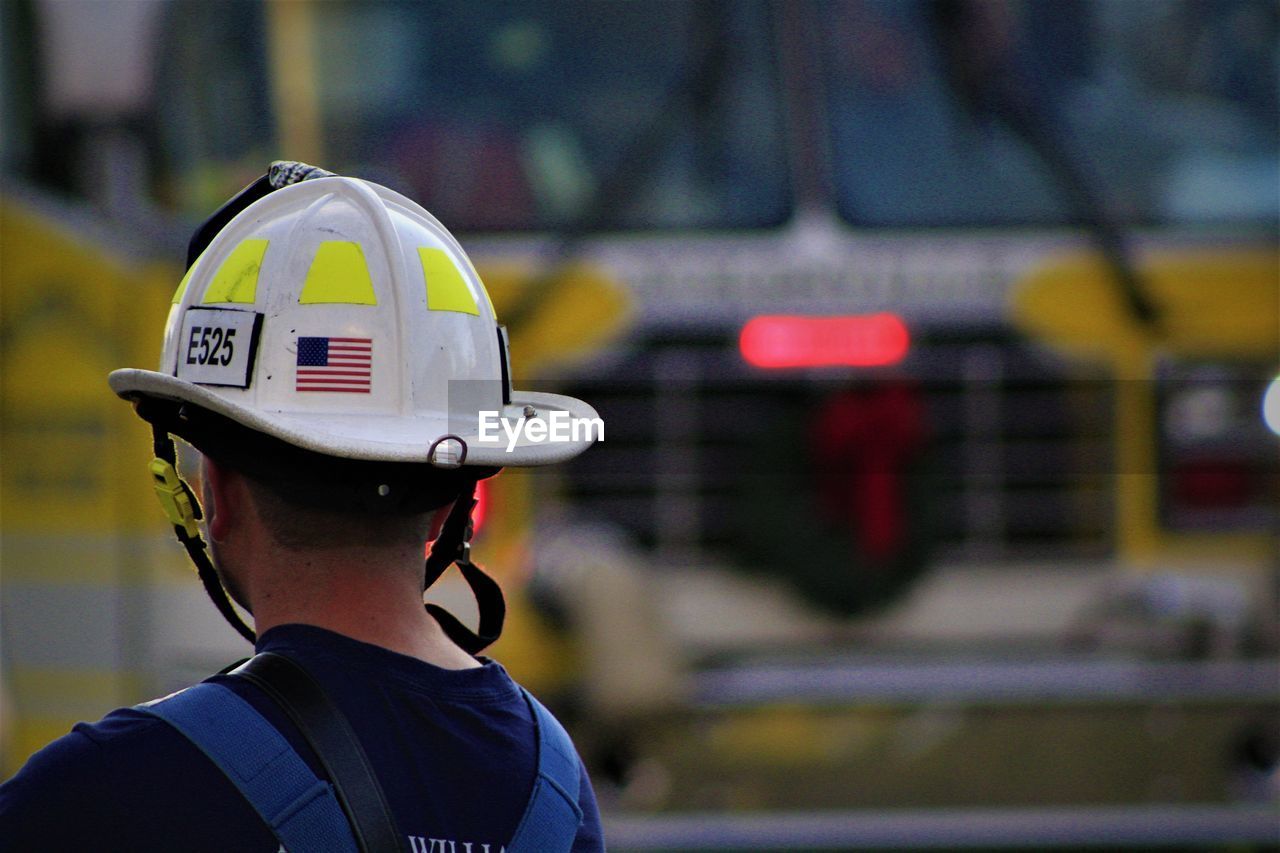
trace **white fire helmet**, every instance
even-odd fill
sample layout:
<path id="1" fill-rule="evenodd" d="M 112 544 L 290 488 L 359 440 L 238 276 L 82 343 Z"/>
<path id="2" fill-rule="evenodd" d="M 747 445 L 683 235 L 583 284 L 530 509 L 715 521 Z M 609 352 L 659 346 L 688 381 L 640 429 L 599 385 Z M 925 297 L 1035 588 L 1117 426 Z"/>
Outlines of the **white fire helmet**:
<path id="1" fill-rule="evenodd" d="M 584 401 L 561 395 L 511 390 L 505 335 L 481 281 L 460 245 L 437 219 L 406 197 L 368 181 L 336 176 L 306 180 L 277 189 L 248 206 L 219 231 L 179 285 L 168 320 L 159 370 L 123 369 L 110 373 L 110 387 L 124 399 L 152 397 L 192 403 L 301 448 L 337 457 L 398 462 L 429 462 L 438 466 L 535 466 L 568 460 L 595 441 L 592 429 L 548 431 L 497 428 L 534 419 L 560 424 L 598 422 L 596 412 Z"/>

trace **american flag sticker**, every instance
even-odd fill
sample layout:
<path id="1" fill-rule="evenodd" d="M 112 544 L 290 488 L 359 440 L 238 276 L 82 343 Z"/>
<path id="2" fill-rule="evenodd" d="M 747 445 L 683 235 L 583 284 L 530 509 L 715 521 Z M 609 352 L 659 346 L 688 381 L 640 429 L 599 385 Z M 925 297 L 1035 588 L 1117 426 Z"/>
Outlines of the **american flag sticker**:
<path id="1" fill-rule="evenodd" d="M 372 340 L 364 338 L 326 337 L 299 337 L 297 343 L 296 392 L 326 392 L 371 393 Z"/>

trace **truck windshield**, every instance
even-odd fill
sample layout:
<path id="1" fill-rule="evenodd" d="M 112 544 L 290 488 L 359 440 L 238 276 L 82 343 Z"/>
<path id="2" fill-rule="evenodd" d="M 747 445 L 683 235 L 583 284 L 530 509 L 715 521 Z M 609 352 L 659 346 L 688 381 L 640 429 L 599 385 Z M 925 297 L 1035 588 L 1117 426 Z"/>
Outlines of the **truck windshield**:
<path id="1" fill-rule="evenodd" d="M 624 3 L 587 0 L 436 2 L 331 0 L 307 5 L 307 107 L 322 162 L 331 169 L 380 181 L 420 200 L 459 231 L 523 231 L 758 228 L 784 223 L 794 208 L 790 163 L 814 164 L 820 148 L 830 165 L 824 176 L 803 176 L 853 225 L 875 227 L 1059 226 L 1080 221 L 1053 165 L 983 98 L 984 85 L 1019 103 L 1104 204 L 1108 220 L 1122 226 L 1256 223 L 1273 226 L 1280 215 L 1280 86 L 1277 81 L 1280 13 L 1272 0 L 990 0 L 963 4 L 913 0 L 853 0 Z M 299 107 L 270 71 L 283 61 L 271 44 L 281 36 L 263 4 L 180 1 L 169 7 L 169 37 L 161 39 L 155 122 L 170 175 L 161 188 L 177 208 L 197 216 L 255 177 L 269 158 L 298 155 L 278 135 L 281 113 Z M 794 99 L 778 68 L 782 29 L 812 40 L 792 47 L 791 77 L 813 73 L 822 84 L 820 97 Z M 961 40 L 938 23 L 944 10 L 958 8 L 979 24 Z M 231 55 L 219 47 L 228 38 L 242 47 Z M 790 131 L 814 129 L 822 143 Z M 798 16 L 814 26 L 783 27 Z M 787 146 L 810 145 L 802 158 Z"/>
<path id="2" fill-rule="evenodd" d="M 1213 4 L 1172 0 L 1061 0 L 1053 3 L 1003 0 L 972 6 L 982 14 L 982 38 L 949 47 L 938 25 L 938 5 L 918 0 L 832 0 L 823 5 L 825 82 L 838 209 L 852 223 L 883 226 L 1052 225 L 1074 218 L 1045 162 L 996 115 L 969 104 L 955 84 L 956 60 L 946 61 L 947 48 L 967 51 L 959 61 L 1035 111 L 1053 138 L 1089 178 L 1114 221 L 1130 224 L 1275 222 L 1280 204 L 1280 112 L 1277 107 L 1278 11 L 1272 0 L 1225 0 Z"/>
<path id="3" fill-rule="evenodd" d="M 316 5 L 317 56 L 326 141 L 337 160 L 367 161 L 393 173 L 391 177 L 446 220 L 463 229 L 746 227 L 776 222 L 786 217 L 786 172 L 767 18 L 760 3 L 593 3 L 577 0 L 552 3 L 361 3 Z"/>
<path id="4" fill-rule="evenodd" d="M 750 0 L 717 5 L 695 2 L 607 3 L 573 0 L 539 2 L 325 2 L 309 6 L 317 128 L 327 168 L 384 182 L 420 201 L 456 229 L 467 231 L 751 227 L 777 223 L 789 216 L 789 191 L 771 26 L 765 3 Z M 176 97 L 160 100 L 161 125 L 184 138 L 170 149 L 199 169 L 200 159 L 189 155 L 221 134 L 199 132 L 224 98 Z M 202 87 L 205 62 L 174 53 L 168 59 L 182 66 L 174 77 Z M 191 16 L 254 14 L 240 3 L 189 6 Z M 244 158 L 261 156 L 267 140 L 243 140 Z M 264 75 L 269 62 L 248 69 L 249 76 Z"/>

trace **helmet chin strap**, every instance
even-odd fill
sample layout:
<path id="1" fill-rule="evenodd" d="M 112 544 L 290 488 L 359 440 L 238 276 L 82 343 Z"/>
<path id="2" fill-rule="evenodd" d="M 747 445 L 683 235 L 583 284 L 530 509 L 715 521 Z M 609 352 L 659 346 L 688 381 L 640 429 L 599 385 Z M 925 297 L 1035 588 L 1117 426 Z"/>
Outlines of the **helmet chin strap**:
<path id="1" fill-rule="evenodd" d="M 473 480 L 457 498 L 426 561 L 423 590 L 427 589 L 446 571 L 450 564 L 456 564 L 476 599 L 479 615 L 478 628 L 474 633 L 449 612 L 435 604 L 427 603 L 425 608 L 437 621 L 450 639 L 469 654 L 477 654 L 497 640 L 501 633 L 505 617 L 505 602 L 501 588 L 494 580 L 470 559 L 470 539 L 473 531 L 472 512 L 477 502 L 474 496 L 476 485 Z"/>
<path id="2" fill-rule="evenodd" d="M 256 643 L 256 634 L 241 618 L 231 602 L 213 566 L 196 522 L 202 518 L 201 507 L 190 487 L 177 473 L 175 445 L 169 433 L 159 426 L 153 425 L 153 441 L 155 456 L 149 467 L 156 493 L 167 516 L 174 527 L 175 534 L 190 558 L 209 597 L 227 622 L 244 638 L 251 643 Z"/>

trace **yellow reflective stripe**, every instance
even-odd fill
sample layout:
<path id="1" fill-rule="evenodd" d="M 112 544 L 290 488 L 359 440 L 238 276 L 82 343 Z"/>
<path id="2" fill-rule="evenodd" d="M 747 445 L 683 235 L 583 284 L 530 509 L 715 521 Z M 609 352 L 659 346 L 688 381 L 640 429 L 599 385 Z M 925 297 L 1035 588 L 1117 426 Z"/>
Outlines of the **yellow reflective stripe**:
<path id="1" fill-rule="evenodd" d="M 324 241 L 320 245 L 309 269 L 299 300 L 300 304 L 338 303 L 376 305 L 377 301 L 368 267 L 360 245 L 349 241 Z"/>
<path id="2" fill-rule="evenodd" d="M 257 282 L 262 260 L 268 246 L 268 239 L 253 238 L 242 241 L 224 260 L 205 292 L 202 303 L 255 303 Z"/>
<path id="3" fill-rule="evenodd" d="M 429 309 L 461 312 L 479 316 L 479 310 L 474 296 L 459 270 L 446 251 L 436 248 L 420 247 L 418 251 L 422 265 Z"/>

